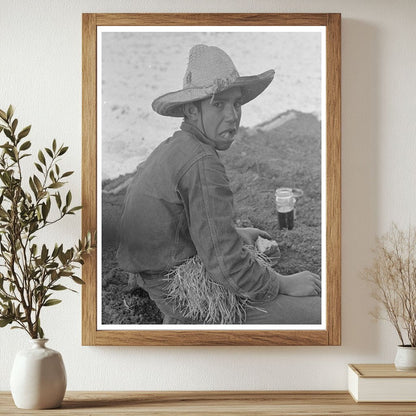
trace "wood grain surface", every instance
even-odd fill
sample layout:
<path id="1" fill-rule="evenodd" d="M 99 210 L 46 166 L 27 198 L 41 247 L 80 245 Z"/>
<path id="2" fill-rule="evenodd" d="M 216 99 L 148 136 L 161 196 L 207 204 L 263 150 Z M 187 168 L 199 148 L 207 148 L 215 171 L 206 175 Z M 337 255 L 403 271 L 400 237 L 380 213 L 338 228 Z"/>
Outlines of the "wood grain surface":
<path id="1" fill-rule="evenodd" d="M 321 416 L 332 415 L 393 416 L 416 415 L 415 403 L 355 403 L 348 393 L 335 391 L 279 392 L 270 391 L 264 392 L 243 391 L 239 392 L 212 392 L 67 392 L 61 408 L 41 411 L 25 410 L 15 408 L 11 395 L 7 392 L 0 392 L 0 415 L 37 415 L 42 414 L 50 416 L 69 415 L 77 416 L 84 415 L 110 415 L 117 416 L 140 415 L 168 415 L 172 416 L 195 415 L 248 415 L 252 416 L 307 415 Z"/>
<path id="2" fill-rule="evenodd" d="M 341 345 L 341 216 L 341 51 L 340 47 L 341 41 L 341 16 L 337 14 L 328 14 L 327 37 L 327 163 L 326 181 L 327 185 L 327 254 L 327 304 L 328 326 L 328 345 Z"/>
<path id="3" fill-rule="evenodd" d="M 210 26 L 281 26 L 326 26 L 327 64 L 327 112 L 326 116 L 327 148 L 327 168 L 326 172 L 327 186 L 327 258 L 326 262 L 327 280 L 326 314 L 327 324 L 325 330 L 267 331 L 228 330 L 176 331 L 170 330 L 128 331 L 97 330 L 97 259 L 94 254 L 87 259 L 83 268 L 83 278 L 86 283 L 82 292 L 82 345 L 185 345 L 189 346 L 210 345 L 341 345 L 341 339 L 341 242 L 341 159 L 340 155 L 341 143 L 341 99 L 340 95 L 341 81 L 341 14 L 236 14 L 219 13 L 215 14 L 83 14 L 83 47 L 82 81 L 83 95 L 82 101 L 83 111 L 82 120 L 83 152 L 82 156 L 83 170 L 82 203 L 83 207 L 82 228 L 84 234 L 88 231 L 97 229 L 97 101 L 96 89 L 97 49 L 96 32 L 97 26 L 127 26 L 131 25 L 144 26 L 158 25 L 173 26 L 189 25 Z"/>
<path id="4" fill-rule="evenodd" d="M 416 378 L 416 371 L 405 371 L 397 370 L 394 364 L 348 364 L 358 376 L 365 378 Z"/>
<path id="5" fill-rule="evenodd" d="M 212 13 L 208 14 L 200 13 L 159 13 L 137 14 L 132 13 L 122 14 L 102 13 L 104 14 L 94 14 L 98 26 L 193 26 L 248 26 L 252 25 L 257 26 L 300 26 L 304 25 L 313 26 L 325 26 L 328 22 L 328 18 L 329 14 L 312 14 L 296 13 L 290 14 L 256 13 Z"/>

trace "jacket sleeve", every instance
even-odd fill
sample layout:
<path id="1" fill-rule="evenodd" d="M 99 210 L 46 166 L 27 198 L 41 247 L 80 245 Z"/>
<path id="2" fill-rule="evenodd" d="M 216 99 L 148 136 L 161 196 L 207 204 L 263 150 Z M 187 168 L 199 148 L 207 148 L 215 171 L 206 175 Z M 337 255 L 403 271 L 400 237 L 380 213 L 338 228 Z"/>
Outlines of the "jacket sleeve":
<path id="1" fill-rule="evenodd" d="M 233 197 L 224 167 L 216 154 L 203 156 L 195 162 L 183 173 L 178 182 L 177 192 L 184 204 L 191 238 L 211 278 L 227 287 L 237 294 L 255 301 L 265 301 L 272 300 L 278 295 L 279 283 L 275 273 L 260 265 L 244 247 L 233 222 Z"/>

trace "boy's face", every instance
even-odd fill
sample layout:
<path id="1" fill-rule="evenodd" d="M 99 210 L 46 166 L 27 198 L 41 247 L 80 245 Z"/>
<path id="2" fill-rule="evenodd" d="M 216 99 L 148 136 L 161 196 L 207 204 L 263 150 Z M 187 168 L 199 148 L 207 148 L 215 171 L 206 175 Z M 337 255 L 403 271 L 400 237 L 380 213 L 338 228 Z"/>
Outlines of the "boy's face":
<path id="1" fill-rule="evenodd" d="M 201 113 L 198 122 L 198 126 L 200 130 L 205 131 L 205 133 L 214 143 L 217 150 L 225 150 L 229 148 L 233 141 L 239 127 L 241 116 L 241 90 L 237 86 L 215 95 L 211 103 L 211 97 L 201 101 Z"/>

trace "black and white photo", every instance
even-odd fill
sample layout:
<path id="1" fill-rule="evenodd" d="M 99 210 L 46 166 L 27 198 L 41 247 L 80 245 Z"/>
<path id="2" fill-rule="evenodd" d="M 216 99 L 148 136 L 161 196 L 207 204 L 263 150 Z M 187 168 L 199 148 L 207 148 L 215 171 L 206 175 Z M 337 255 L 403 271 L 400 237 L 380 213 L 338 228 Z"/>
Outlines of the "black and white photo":
<path id="1" fill-rule="evenodd" d="M 321 325 L 322 228 L 321 223 L 321 177 L 322 30 L 300 31 L 293 29 L 285 32 L 124 32 L 110 31 L 101 33 L 102 195 L 102 324 L 170 324 Z M 236 67 L 231 56 L 240 63 L 241 69 Z M 255 105 L 262 95 L 267 98 Z"/>

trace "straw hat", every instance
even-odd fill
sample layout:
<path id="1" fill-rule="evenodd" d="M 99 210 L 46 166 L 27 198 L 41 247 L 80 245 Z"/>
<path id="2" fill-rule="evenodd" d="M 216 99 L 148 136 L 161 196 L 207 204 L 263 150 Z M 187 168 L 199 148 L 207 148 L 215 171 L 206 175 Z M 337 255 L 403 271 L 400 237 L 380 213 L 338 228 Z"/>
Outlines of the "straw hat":
<path id="1" fill-rule="evenodd" d="M 240 87 L 242 94 L 242 105 L 254 99 L 265 90 L 272 80 L 274 76 L 274 70 L 269 70 L 258 75 L 248 76 L 240 76 L 231 59 L 222 49 L 214 46 L 196 45 L 191 48 L 189 55 L 189 59 L 183 82 L 183 89 L 165 94 L 155 99 L 152 104 L 153 110 L 162 115 L 176 117 L 183 117 L 183 104 L 201 100 L 209 97 L 233 87 Z"/>

